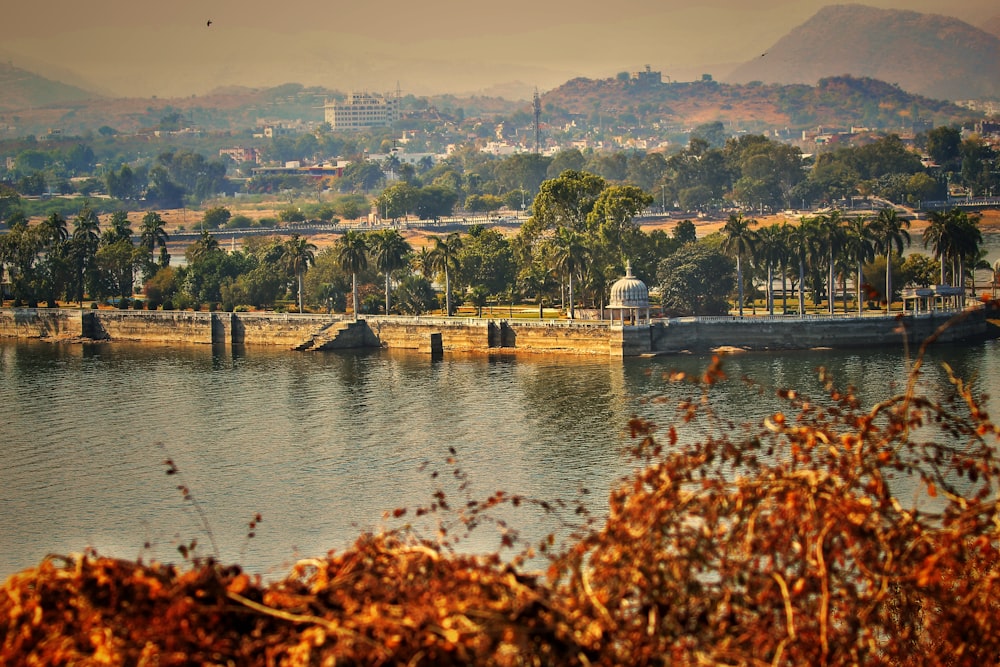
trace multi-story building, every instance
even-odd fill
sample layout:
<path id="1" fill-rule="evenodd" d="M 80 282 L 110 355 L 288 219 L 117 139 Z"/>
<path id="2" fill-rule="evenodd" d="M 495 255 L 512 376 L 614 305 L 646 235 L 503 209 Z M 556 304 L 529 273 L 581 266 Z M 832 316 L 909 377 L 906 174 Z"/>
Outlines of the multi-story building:
<path id="1" fill-rule="evenodd" d="M 223 148 L 219 150 L 219 157 L 226 156 L 238 163 L 248 162 L 259 163 L 259 155 L 256 149 L 252 147 L 233 147 L 231 148 Z"/>
<path id="2" fill-rule="evenodd" d="M 360 129 L 374 127 L 388 127 L 399 119 L 399 101 L 397 97 L 387 97 L 366 92 L 360 93 L 351 92 L 343 103 L 333 103 L 327 102 L 324 106 L 325 119 L 333 130 L 354 129 Z"/>

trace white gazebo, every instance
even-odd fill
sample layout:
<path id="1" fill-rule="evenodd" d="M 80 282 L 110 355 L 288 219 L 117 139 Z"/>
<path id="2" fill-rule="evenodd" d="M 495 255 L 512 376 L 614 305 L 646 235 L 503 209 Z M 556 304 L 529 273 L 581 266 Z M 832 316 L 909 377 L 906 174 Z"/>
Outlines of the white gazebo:
<path id="1" fill-rule="evenodd" d="M 611 288 L 608 309 L 610 313 L 610 318 L 613 322 L 618 321 L 623 326 L 627 323 L 633 325 L 650 324 L 650 312 L 649 295 L 647 287 L 643 281 L 633 276 L 630 262 L 626 263 L 626 275 L 614 283 Z"/>
<path id="2" fill-rule="evenodd" d="M 903 313 L 921 313 L 941 311 L 954 311 L 961 310 L 962 306 L 961 302 L 965 292 L 963 288 L 945 285 L 937 285 L 927 288 L 909 288 L 902 290 Z"/>

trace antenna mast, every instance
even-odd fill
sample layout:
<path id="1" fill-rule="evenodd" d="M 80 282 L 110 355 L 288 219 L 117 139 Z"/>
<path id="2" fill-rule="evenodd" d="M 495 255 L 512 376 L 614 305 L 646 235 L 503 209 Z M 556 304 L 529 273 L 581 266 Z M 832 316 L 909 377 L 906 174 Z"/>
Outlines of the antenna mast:
<path id="1" fill-rule="evenodd" d="M 540 123 L 541 107 L 539 94 L 536 86 L 534 93 L 533 101 L 534 121 L 535 145 L 535 152 L 536 154 L 540 152 Z"/>

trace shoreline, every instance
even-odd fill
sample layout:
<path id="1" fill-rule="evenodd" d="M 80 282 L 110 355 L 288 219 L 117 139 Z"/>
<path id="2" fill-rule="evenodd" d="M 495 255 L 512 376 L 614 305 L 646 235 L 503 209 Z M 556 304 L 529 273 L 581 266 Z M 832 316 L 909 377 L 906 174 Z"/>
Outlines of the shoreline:
<path id="1" fill-rule="evenodd" d="M 339 315 L 246 312 L 158 311 L 3 308 L 0 312 L 0 337 L 58 342 L 133 342 L 157 345 L 187 343 L 233 348 L 248 346 L 281 347 L 302 352 L 378 348 L 411 350 L 435 356 L 450 353 L 548 353 L 604 356 L 613 358 L 713 352 L 807 350 L 817 348 L 859 348 L 877 346 L 920 345 L 929 340 L 944 343 L 988 339 L 1000 336 L 997 307 L 978 305 L 959 311 L 936 311 L 888 315 L 766 316 L 659 319 L 643 325 L 622 325 L 609 320 L 570 320 L 520 321 L 503 317 L 450 317 L 367 316 L 361 319 Z"/>

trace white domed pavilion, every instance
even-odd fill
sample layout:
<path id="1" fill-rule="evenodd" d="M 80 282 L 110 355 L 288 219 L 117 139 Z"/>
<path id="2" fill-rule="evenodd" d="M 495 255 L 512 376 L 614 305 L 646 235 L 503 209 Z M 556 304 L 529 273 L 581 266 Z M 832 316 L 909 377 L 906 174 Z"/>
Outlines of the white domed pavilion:
<path id="1" fill-rule="evenodd" d="M 637 325 L 650 322 L 650 309 L 648 289 L 644 282 L 633 275 L 630 260 L 626 265 L 626 275 L 612 285 L 608 307 L 610 311 L 612 321 L 619 321 L 623 326 L 627 323 L 633 325 Z"/>

